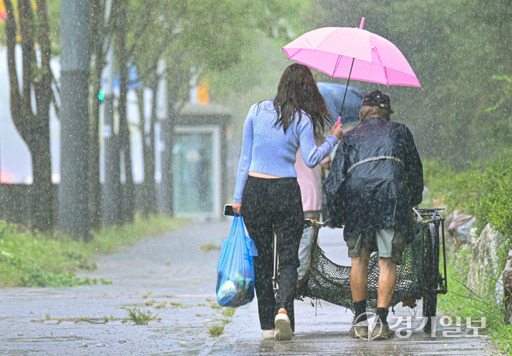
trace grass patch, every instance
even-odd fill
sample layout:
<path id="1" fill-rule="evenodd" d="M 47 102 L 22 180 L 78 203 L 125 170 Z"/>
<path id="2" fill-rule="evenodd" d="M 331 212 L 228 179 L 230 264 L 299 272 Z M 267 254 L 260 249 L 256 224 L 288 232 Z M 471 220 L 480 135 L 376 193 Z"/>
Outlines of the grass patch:
<path id="1" fill-rule="evenodd" d="M 38 266 L 34 267 L 27 267 L 22 269 L 23 274 L 20 280 L 21 286 L 28 287 L 54 287 L 73 286 L 97 284 L 100 283 L 105 284 L 109 284 L 113 283 L 102 278 L 98 279 L 90 279 L 87 277 L 78 277 L 72 272 L 65 273 L 57 272 L 46 272 Z"/>
<path id="2" fill-rule="evenodd" d="M 210 327 L 208 331 L 210 337 L 215 338 L 223 334 L 225 325 L 224 324 L 222 325 L 215 325 Z"/>
<path id="3" fill-rule="evenodd" d="M 475 228 L 478 236 L 489 222 L 495 231 L 501 232 L 504 236 L 501 247 L 498 252 L 500 259 L 505 260 L 507 253 L 512 247 L 512 205 L 510 201 L 512 194 L 512 149 L 507 149 L 500 154 L 483 161 L 474 163 L 471 169 L 459 172 L 454 171 L 451 167 L 432 161 L 424 161 L 424 172 L 425 184 L 429 191 L 425 197 L 423 206 L 433 206 L 446 205 L 448 213 L 457 209 L 476 217 Z"/>
<path id="4" fill-rule="evenodd" d="M 234 314 L 236 310 L 235 308 L 231 308 L 227 307 L 222 310 L 222 315 L 228 317 L 232 317 Z"/>
<path id="5" fill-rule="evenodd" d="M 207 253 L 211 251 L 218 250 L 220 251 L 220 246 L 216 245 L 212 243 L 208 243 L 210 244 L 205 244 L 200 246 L 200 250 L 205 253 Z"/>
<path id="6" fill-rule="evenodd" d="M 496 300 L 496 294 L 491 291 L 487 292 L 483 295 L 480 295 L 474 291 L 469 290 L 466 283 L 467 277 L 467 264 L 462 263 L 458 263 L 455 269 L 455 256 L 450 252 L 447 261 L 448 287 L 449 287 L 447 295 L 438 295 L 438 309 L 447 315 L 453 318 L 460 317 L 464 325 L 465 318 L 470 318 L 476 328 L 482 326 L 480 322 L 485 317 L 485 327 L 477 330 L 481 334 L 486 334 L 490 335 L 498 349 L 502 352 L 508 354 L 512 354 L 512 325 L 505 325 L 504 320 L 505 309 L 503 300 Z M 458 258 L 463 258 L 463 256 L 458 256 Z M 499 281 L 493 281 L 499 283 Z"/>
<path id="7" fill-rule="evenodd" d="M 22 228 L 15 225 L 6 225 L 5 221 L 0 221 L 0 287 L 12 287 L 16 286 L 31 287 L 63 287 L 90 284 L 108 284 L 112 282 L 101 279 L 80 278 L 75 275 L 76 271 L 91 270 L 97 268 L 91 259 L 101 254 L 110 254 L 118 251 L 121 247 L 134 244 L 141 239 L 162 234 L 176 229 L 189 221 L 185 219 L 173 219 L 168 217 L 158 216 L 145 220 L 136 219 L 136 223 L 122 227 L 104 229 L 94 234 L 93 240 L 89 242 L 78 241 L 69 236 L 58 233 L 52 235 L 40 234 L 34 235 Z"/>
<path id="8" fill-rule="evenodd" d="M 116 319 L 112 316 L 105 316 L 101 318 L 80 317 L 76 318 L 55 318 L 51 317 L 48 313 L 43 318 L 37 319 L 32 319 L 31 322 L 42 323 L 46 322 L 47 321 L 56 321 L 58 325 L 59 324 L 63 322 L 72 322 L 76 324 L 76 323 L 81 322 L 86 322 L 92 324 L 105 324 L 111 321 L 118 320 L 120 319 Z"/>
<path id="9" fill-rule="evenodd" d="M 153 320 L 157 319 L 157 315 L 154 314 L 150 311 L 143 311 L 138 308 L 133 308 L 135 309 L 126 309 L 128 313 L 128 319 L 132 321 L 137 325 L 148 325 L 151 320 Z"/>
<path id="10" fill-rule="evenodd" d="M 509 200 L 512 193 L 512 152 L 508 149 L 502 153 L 482 162 L 475 162 L 471 168 L 464 171 L 455 171 L 450 167 L 434 161 L 424 161 L 424 172 L 425 184 L 428 189 L 423 205 L 427 207 L 445 205 L 447 209 L 445 215 L 456 209 L 476 216 L 477 237 L 486 224 L 490 223 L 495 231 L 503 233 L 503 238 L 498 249 L 498 259 L 496 263 L 499 271 L 503 270 L 507 253 L 512 247 L 512 205 Z M 494 280 L 487 281 L 487 285 L 482 285 L 482 294 L 470 290 L 467 286 L 467 279 L 472 249 L 468 249 L 455 252 L 451 251 L 447 254 L 448 270 L 448 293 L 438 297 L 438 309 L 453 318 L 460 317 L 463 321 L 468 317 L 475 321 L 480 321 L 483 316 L 487 322 L 485 328 L 479 329 L 479 333 L 485 333 L 491 336 L 500 351 L 507 354 L 512 354 L 512 326 L 504 324 L 504 307 L 503 296 L 497 295 L 494 286 L 500 282 L 497 275 Z"/>
<path id="11" fill-rule="evenodd" d="M 185 307 L 183 303 L 179 302 L 171 302 L 169 303 L 172 308 L 183 308 Z"/>

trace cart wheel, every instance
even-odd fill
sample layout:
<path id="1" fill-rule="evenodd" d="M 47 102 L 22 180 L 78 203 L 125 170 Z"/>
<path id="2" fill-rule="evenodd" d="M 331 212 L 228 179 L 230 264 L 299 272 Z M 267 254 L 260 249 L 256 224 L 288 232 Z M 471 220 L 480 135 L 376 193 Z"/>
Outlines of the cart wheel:
<path id="1" fill-rule="evenodd" d="M 433 291 L 438 288 L 440 280 L 439 267 L 439 223 L 431 222 L 428 226 L 425 238 L 424 274 L 425 292 L 423 299 L 423 307 L 422 309 L 424 317 L 428 318 L 424 328 L 424 333 L 431 333 L 432 327 L 433 318 L 436 314 L 437 302 L 437 294 Z"/>

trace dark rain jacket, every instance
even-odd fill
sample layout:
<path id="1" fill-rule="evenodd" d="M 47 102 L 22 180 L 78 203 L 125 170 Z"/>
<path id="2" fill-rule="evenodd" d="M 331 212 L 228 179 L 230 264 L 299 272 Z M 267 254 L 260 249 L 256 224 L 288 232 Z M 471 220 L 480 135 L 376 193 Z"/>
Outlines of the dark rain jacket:
<path id="1" fill-rule="evenodd" d="M 331 226 L 344 225 L 344 235 L 345 241 L 371 229 L 393 228 L 406 234 L 407 243 L 413 240 L 413 219 L 411 209 L 422 201 L 423 183 L 423 174 L 422 165 L 411 133 L 405 125 L 389 121 L 384 118 L 369 118 L 344 135 L 336 151 L 329 174 L 324 183 L 328 213 Z"/>

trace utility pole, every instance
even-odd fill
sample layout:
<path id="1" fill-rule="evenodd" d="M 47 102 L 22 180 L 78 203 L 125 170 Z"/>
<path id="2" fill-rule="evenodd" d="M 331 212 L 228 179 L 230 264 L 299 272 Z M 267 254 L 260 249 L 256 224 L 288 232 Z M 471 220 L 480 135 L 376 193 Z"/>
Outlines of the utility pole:
<path id="1" fill-rule="evenodd" d="M 106 57 L 106 65 L 103 72 L 103 82 L 102 91 L 104 94 L 104 121 L 103 132 L 105 152 L 105 178 L 103 194 L 103 201 L 104 223 L 108 226 L 120 224 L 121 205 L 120 187 L 120 168 L 118 140 L 116 133 L 116 126 L 114 123 L 114 107 L 113 84 L 113 62 L 114 58 L 113 51 L 113 40 L 110 39 Z M 112 0 L 107 0 L 105 15 L 107 24 L 110 20 L 112 11 Z"/>
<path id="2" fill-rule="evenodd" d="M 77 239 L 90 240 L 88 212 L 88 163 L 89 121 L 88 106 L 89 84 L 89 63 L 90 59 L 89 44 L 89 27 L 90 7 L 89 0 L 61 0 L 61 22 L 62 26 L 61 41 L 62 47 L 61 92 L 61 178 L 59 194 L 59 225 L 63 231 L 70 234 Z"/>

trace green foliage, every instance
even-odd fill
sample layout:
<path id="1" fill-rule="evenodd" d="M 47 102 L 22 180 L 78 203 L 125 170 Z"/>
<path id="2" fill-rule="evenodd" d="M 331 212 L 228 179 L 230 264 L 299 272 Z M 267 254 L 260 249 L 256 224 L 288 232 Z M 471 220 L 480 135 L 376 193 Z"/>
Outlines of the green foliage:
<path id="1" fill-rule="evenodd" d="M 236 310 L 235 308 L 231 308 L 227 307 L 222 310 L 222 315 L 226 316 L 227 317 L 233 317 L 234 314 Z"/>
<path id="2" fill-rule="evenodd" d="M 454 318 L 459 317 L 463 319 L 469 316 L 478 327 L 478 321 L 482 318 L 486 318 L 486 326 L 478 331 L 489 334 L 500 351 L 508 354 L 512 354 L 512 325 L 506 325 L 503 320 L 504 316 L 504 304 L 502 300 L 496 300 L 496 295 L 494 291 L 489 291 L 484 295 L 480 295 L 471 290 L 467 287 L 467 283 L 468 268 L 467 257 L 458 255 L 454 256 L 453 254 L 448 257 L 448 269 L 447 273 L 449 290 L 447 294 L 438 296 L 438 308 L 444 313 Z"/>
<path id="3" fill-rule="evenodd" d="M 151 311 L 147 310 L 148 311 L 143 311 L 138 308 L 134 308 L 132 309 L 126 309 L 128 313 L 128 319 L 132 321 L 137 325 L 148 325 L 151 320 L 153 320 L 157 319 L 157 315 L 154 315 Z"/>
<path id="4" fill-rule="evenodd" d="M 200 246 L 200 250 L 205 253 L 207 253 L 211 251 L 216 251 L 220 250 L 220 246 L 210 243 L 209 244 L 205 244 Z"/>
<path id="5" fill-rule="evenodd" d="M 210 327 L 208 332 L 211 338 L 216 338 L 223 334 L 224 332 L 225 325 L 223 324 L 221 325 L 215 325 Z"/>
<path id="6" fill-rule="evenodd" d="M 308 0 L 274 1 L 259 0 L 249 2 L 245 8 L 244 13 L 240 27 L 248 29 L 236 45 L 243 48 L 239 60 L 226 68 L 220 68 L 215 71 L 208 71 L 205 75 L 210 85 L 212 101 L 226 107 L 232 112 L 235 119 L 234 126 L 234 136 L 236 140 L 240 139 L 244 121 L 248 110 L 252 104 L 270 98 L 275 95 L 279 79 L 285 67 L 292 63 L 285 60 L 286 56 L 281 49 L 286 43 L 303 33 L 314 28 L 314 23 L 313 19 L 315 15 L 314 2 Z"/>
<path id="7" fill-rule="evenodd" d="M 296 0 L 285 2 L 279 2 L 263 0 L 190 0 L 185 2 L 154 0 L 131 0 L 128 7 L 128 18 L 129 26 L 128 39 L 129 47 L 133 48 L 129 61 L 136 65 L 144 83 L 148 88 L 155 79 L 155 70 L 158 59 L 164 59 L 167 65 L 170 103 L 174 106 L 173 110 L 178 111 L 187 97 L 191 79 L 196 76 L 200 78 L 207 76 L 211 71 L 226 72 L 234 66 L 248 58 L 246 53 L 257 47 L 262 38 L 289 36 L 292 29 L 299 26 L 295 8 L 310 2 L 305 0 Z"/>
<path id="8" fill-rule="evenodd" d="M 262 100 L 265 100 L 274 96 L 277 90 L 277 85 L 283 70 L 291 63 L 285 61 L 286 55 L 279 49 L 285 44 L 282 40 L 262 37 L 254 41 L 253 47 L 246 50 L 241 61 L 231 67 L 229 71 L 218 71 L 209 73 L 208 78 L 211 88 L 211 95 L 212 99 L 228 108 L 233 112 L 235 119 L 235 132 L 234 137 L 241 138 L 241 134 L 247 113 L 251 105 Z"/>
<path id="9" fill-rule="evenodd" d="M 52 45 L 52 53 L 60 53 L 60 4 L 61 0 L 46 0 L 46 6 L 48 13 L 48 17 L 50 32 L 50 38 Z M 5 45 L 5 30 L 6 18 L 0 20 L 0 46 Z M 39 22 L 37 11 L 36 1 L 32 1 L 33 5 L 35 20 Z M 14 0 L 12 2 L 14 7 L 17 9 L 18 1 Z M 3 0 L 0 2 L 3 6 Z M 17 10 L 16 15 L 17 17 Z"/>
<path id="10" fill-rule="evenodd" d="M 429 160 L 423 162 L 425 187 L 426 186 L 428 190 L 422 205 L 426 207 L 446 205 L 450 211 L 457 209 L 473 213 L 474 209 L 476 193 L 476 188 L 478 176 L 480 174 L 478 169 L 470 170 L 458 173 L 453 170 L 449 165 L 440 163 L 437 161 Z"/>
<path id="11" fill-rule="evenodd" d="M 476 186 L 477 194 L 474 210 L 475 215 L 479 222 L 481 229 L 486 222 L 490 222 L 495 229 L 505 234 L 509 243 L 512 238 L 512 157 L 512 151 L 508 151 L 490 161 L 489 165 L 483 170 L 482 174 L 478 175 L 477 188 Z"/>
<path id="12" fill-rule="evenodd" d="M 330 0 L 317 0 L 325 12 L 318 12 L 316 26 L 358 26 L 361 17 L 366 16 L 365 28 L 390 40 L 399 48 L 408 60 L 423 86 L 423 91 L 413 88 L 399 87 L 381 88 L 389 93 L 395 103 L 393 120 L 406 123 L 413 132 L 422 157 L 441 160 L 459 170 L 469 168 L 474 160 L 483 159 L 509 146 L 512 133 L 510 116 L 512 100 L 505 100 L 509 95 L 506 81 L 493 79 L 495 75 L 511 76 L 512 58 L 509 50 L 512 46 L 512 8 L 508 0 L 498 0 L 486 3 L 476 0 L 400 0 L 392 1 L 370 0 L 363 2 L 355 0 L 340 1 Z M 376 87 L 365 83 L 353 82 L 356 86 L 366 89 Z M 503 99 L 495 111 L 484 110 Z"/>
<path id="13" fill-rule="evenodd" d="M 482 230 L 487 223 L 491 223 L 494 229 L 505 235 L 503 253 L 506 254 L 507 248 L 512 246 L 512 202 L 510 198 L 512 194 L 512 151 L 508 150 L 476 166 L 475 164 L 471 170 L 456 173 L 449 166 L 430 161 L 424 163 L 425 185 L 429 188 L 429 193 L 424 204 L 428 205 L 435 204 L 432 197 L 440 198 L 447 207 L 449 211 L 458 209 L 474 215 L 477 219 L 478 233 Z"/>
<path id="14" fill-rule="evenodd" d="M 137 221 L 135 224 L 116 229 L 112 228 L 103 230 L 96 234 L 91 242 L 78 241 L 66 235 L 51 236 L 42 234 L 34 235 L 13 225 L 6 226 L 5 222 L 0 221 L 0 286 L 51 287 L 73 286 L 87 284 L 107 284 L 112 283 L 102 278 L 92 279 L 75 276 L 76 271 L 94 269 L 95 265 L 88 261 L 97 254 L 106 253 L 113 253 L 122 246 L 133 244 L 142 238 L 157 235 L 174 229 L 186 223 L 186 220 L 172 219 L 164 217 L 155 217 L 145 221 Z"/>
<path id="15" fill-rule="evenodd" d="M 487 112 L 490 112 L 495 110 L 505 103 L 507 99 L 509 99 L 512 95 L 512 76 L 500 75 L 495 75 L 494 74 L 493 79 L 499 80 L 503 80 L 507 82 L 507 85 L 504 96 L 499 100 L 499 102 L 492 106 L 484 110 Z"/>
<path id="16" fill-rule="evenodd" d="M 46 272 L 37 266 L 33 268 L 29 267 L 23 269 L 23 275 L 21 278 L 21 286 L 26 287 L 66 287 L 83 285 L 98 284 L 98 279 L 90 279 L 86 277 L 77 277 L 74 273 L 70 272 L 66 274 L 58 272 L 54 273 Z M 112 283 L 101 279 L 106 284 L 110 284 Z"/>

